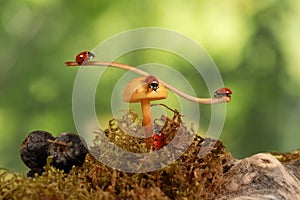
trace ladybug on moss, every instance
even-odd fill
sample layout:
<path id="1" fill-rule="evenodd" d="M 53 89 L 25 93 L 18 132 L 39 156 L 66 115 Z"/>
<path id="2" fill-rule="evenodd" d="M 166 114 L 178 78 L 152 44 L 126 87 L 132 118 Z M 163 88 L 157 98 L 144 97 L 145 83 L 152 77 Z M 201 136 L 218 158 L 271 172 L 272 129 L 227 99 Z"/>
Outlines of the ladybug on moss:
<path id="1" fill-rule="evenodd" d="M 155 133 L 152 137 L 152 144 L 154 148 L 158 150 L 162 148 L 162 147 L 166 145 L 166 138 L 164 133 L 159 131 L 160 132 Z"/>
<path id="2" fill-rule="evenodd" d="M 82 52 L 81 52 L 76 56 L 75 61 L 80 65 L 84 62 L 89 61 L 91 59 L 95 58 L 95 54 L 91 53 L 93 52 L 88 51 L 84 51 Z"/>

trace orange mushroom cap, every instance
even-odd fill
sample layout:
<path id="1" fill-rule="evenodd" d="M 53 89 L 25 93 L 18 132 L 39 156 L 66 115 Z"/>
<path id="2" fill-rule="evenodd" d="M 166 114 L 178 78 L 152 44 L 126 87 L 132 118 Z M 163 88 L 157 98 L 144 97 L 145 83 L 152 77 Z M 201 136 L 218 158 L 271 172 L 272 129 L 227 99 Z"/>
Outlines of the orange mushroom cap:
<path id="1" fill-rule="evenodd" d="M 131 103 L 135 102 L 139 102 L 147 99 L 151 101 L 154 100 L 159 100 L 167 98 L 168 96 L 167 90 L 163 84 L 159 83 L 158 90 L 154 91 L 148 87 L 148 86 L 145 82 L 146 77 L 140 77 L 134 79 L 127 84 L 123 93 L 123 101 Z"/>

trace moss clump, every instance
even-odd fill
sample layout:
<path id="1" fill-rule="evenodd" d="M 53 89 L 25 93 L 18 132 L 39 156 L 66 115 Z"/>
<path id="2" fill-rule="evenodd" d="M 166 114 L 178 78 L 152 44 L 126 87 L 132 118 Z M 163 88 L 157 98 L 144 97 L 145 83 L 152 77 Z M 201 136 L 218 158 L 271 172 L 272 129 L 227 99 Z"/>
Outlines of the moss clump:
<path id="1" fill-rule="evenodd" d="M 280 162 L 285 163 L 296 161 L 299 161 L 300 155 L 300 149 L 292 152 L 285 153 L 271 152 L 271 156 L 272 155 L 277 158 Z"/>
<path id="2" fill-rule="evenodd" d="M 130 173 L 113 169 L 100 162 L 93 156 L 88 154 L 82 167 L 73 167 L 69 174 L 50 166 L 51 160 L 49 159 L 48 163 L 45 167 L 45 172 L 40 176 L 29 178 L 21 174 L 12 173 L 6 170 L 0 171 L 0 196 L 4 199 L 126 199 L 181 199 L 185 198 L 190 199 L 213 199 L 220 189 L 223 182 L 223 175 L 230 167 L 230 163 L 233 159 L 230 154 L 225 149 L 221 142 L 213 139 L 204 139 L 199 136 L 195 135 L 190 145 L 187 149 L 176 161 L 162 168 L 155 171 L 144 173 Z M 135 117 L 134 113 L 127 113 L 117 124 L 115 120 L 111 121 L 108 128 L 104 132 L 113 143 L 129 151 L 136 152 L 147 152 L 144 141 L 141 139 L 126 134 L 120 124 L 139 132 L 141 126 Z M 178 143 L 186 138 L 175 139 L 181 134 L 186 137 L 193 135 L 183 124 L 179 113 L 174 112 L 174 118 L 163 117 L 155 122 L 156 129 L 163 131 L 167 137 L 167 142 L 170 143 L 170 151 L 180 151 Z M 97 152 L 99 143 L 103 139 L 100 134 L 96 134 L 94 145 L 90 150 Z M 203 153 L 204 157 L 199 157 L 199 152 Z M 148 168 L 146 164 L 139 167 Z M 155 164 L 160 165 L 159 159 Z M 172 139 L 177 141 L 171 143 Z M 105 154 L 104 151 L 99 154 Z"/>

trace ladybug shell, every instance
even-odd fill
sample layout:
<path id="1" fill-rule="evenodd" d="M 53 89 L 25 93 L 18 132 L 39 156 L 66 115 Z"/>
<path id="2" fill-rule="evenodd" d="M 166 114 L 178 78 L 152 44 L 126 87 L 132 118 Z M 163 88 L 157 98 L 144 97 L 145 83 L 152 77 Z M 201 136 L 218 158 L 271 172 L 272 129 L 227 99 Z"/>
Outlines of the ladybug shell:
<path id="1" fill-rule="evenodd" d="M 159 82 L 155 76 L 148 76 L 144 81 L 148 86 L 150 88 L 155 91 L 158 89 Z"/>
<path id="2" fill-rule="evenodd" d="M 76 56 L 75 61 L 80 65 L 84 62 L 88 61 L 92 58 L 96 57 L 95 56 L 94 54 L 88 51 L 85 51 L 81 52 Z"/>
<path id="3" fill-rule="evenodd" d="M 152 144 L 154 148 L 158 150 L 159 149 L 161 149 L 164 145 L 165 147 L 166 142 L 166 138 L 164 133 L 160 132 L 157 133 L 156 132 L 154 136 L 153 134 L 152 140 Z"/>
<path id="4" fill-rule="evenodd" d="M 226 96 L 231 97 L 229 96 L 233 93 L 232 92 L 229 88 L 222 88 L 218 89 L 214 94 L 214 97 L 217 98 Z"/>
<path id="5" fill-rule="evenodd" d="M 158 83 L 158 81 L 156 77 L 154 76 L 149 76 L 147 77 L 146 77 L 145 81 L 148 85 L 154 82 Z"/>

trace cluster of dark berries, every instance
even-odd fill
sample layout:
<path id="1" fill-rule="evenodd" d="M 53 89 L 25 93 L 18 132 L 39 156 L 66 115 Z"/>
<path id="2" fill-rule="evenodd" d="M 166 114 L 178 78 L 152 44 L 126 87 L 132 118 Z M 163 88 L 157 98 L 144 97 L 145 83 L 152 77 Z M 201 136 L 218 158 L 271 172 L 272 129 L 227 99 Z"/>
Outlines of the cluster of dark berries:
<path id="1" fill-rule="evenodd" d="M 46 131 L 38 130 L 30 133 L 27 137 L 22 143 L 20 152 L 21 158 L 27 167 L 28 166 L 31 170 L 27 174 L 28 177 L 34 177 L 35 172 L 40 175 L 44 172 L 44 166 L 46 165 L 48 156 L 52 156 L 52 159 L 50 165 L 63 170 L 66 174 L 72 169 L 73 165 L 77 166 L 81 166 L 84 162 L 86 155 L 88 152 L 86 145 L 84 141 L 79 135 L 72 133 L 65 133 L 59 134 L 56 138 L 52 136 L 52 134 Z"/>

